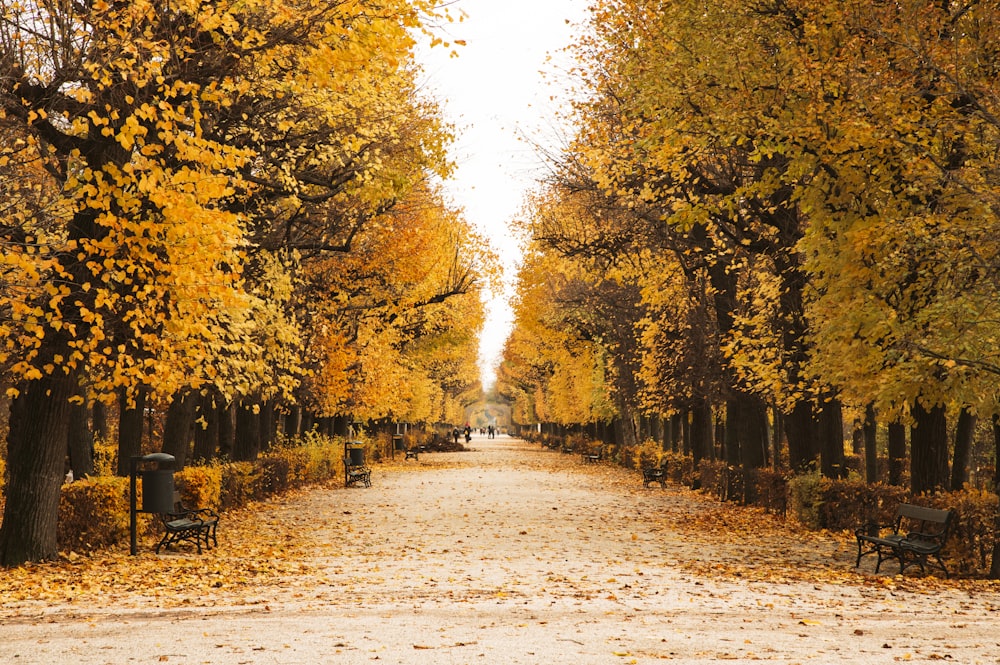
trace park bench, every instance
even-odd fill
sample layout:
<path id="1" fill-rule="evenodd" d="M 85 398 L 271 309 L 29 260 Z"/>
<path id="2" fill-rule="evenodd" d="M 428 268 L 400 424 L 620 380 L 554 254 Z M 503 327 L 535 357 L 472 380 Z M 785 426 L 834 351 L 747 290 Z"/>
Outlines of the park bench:
<path id="1" fill-rule="evenodd" d="M 415 447 L 405 448 L 405 453 L 404 460 L 411 459 L 418 460 L 419 448 Z"/>
<path id="2" fill-rule="evenodd" d="M 856 567 L 860 566 L 862 557 L 871 554 L 878 556 L 874 572 L 878 572 L 883 561 L 894 559 L 899 562 L 901 574 L 907 567 L 917 564 L 925 572 L 925 565 L 937 565 L 948 578 L 948 571 L 940 555 L 950 532 L 955 511 L 922 507 L 904 503 L 899 505 L 892 523 L 883 527 L 873 522 L 855 531 L 858 547 Z"/>
<path id="3" fill-rule="evenodd" d="M 371 470 L 367 465 L 364 458 L 364 449 L 359 447 L 345 447 L 345 454 L 343 460 L 345 471 L 345 487 L 349 487 L 358 483 L 362 483 L 366 487 L 371 487 Z"/>
<path id="4" fill-rule="evenodd" d="M 207 508 L 199 508 L 193 509 L 185 507 L 178 492 L 174 492 L 174 511 L 159 515 L 164 528 L 164 534 L 155 549 L 158 554 L 161 548 L 184 542 L 193 542 L 196 546 L 198 553 L 202 553 L 202 543 L 208 549 L 217 544 L 217 538 L 216 534 L 219 516 L 215 511 Z"/>
<path id="5" fill-rule="evenodd" d="M 659 466 L 647 467 L 643 468 L 643 485 L 648 488 L 652 482 L 657 482 L 660 484 L 661 488 L 665 488 L 667 476 L 667 460 L 663 459 Z"/>
<path id="6" fill-rule="evenodd" d="M 582 454 L 582 458 L 584 462 L 588 463 L 595 464 L 601 461 L 602 457 L 602 450 L 598 449 L 597 451 L 584 451 Z"/>

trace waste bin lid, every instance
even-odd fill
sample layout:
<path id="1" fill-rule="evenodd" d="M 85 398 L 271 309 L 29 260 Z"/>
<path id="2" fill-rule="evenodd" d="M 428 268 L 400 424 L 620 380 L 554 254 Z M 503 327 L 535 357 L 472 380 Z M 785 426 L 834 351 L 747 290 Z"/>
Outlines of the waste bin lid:
<path id="1" fill-rule="evenodd" d="M 172 455 L 160 452 L 161 453 L 153 453 L 137 458 L 143 462 L 156 462 L 161 463 L 174 462 L 176 458 Z"/>

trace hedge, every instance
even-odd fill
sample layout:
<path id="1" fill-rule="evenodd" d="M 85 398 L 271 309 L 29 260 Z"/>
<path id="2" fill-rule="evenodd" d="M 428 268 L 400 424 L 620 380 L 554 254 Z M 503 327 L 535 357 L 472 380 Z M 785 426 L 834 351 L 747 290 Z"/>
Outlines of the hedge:
<path id="1" fill-rule="evenodd" d="M 318 483 L 340 477 L 343 442 L 316 435 L 308 435 L 295 440 L 281 442 L 253 462 L 214 462 L 208 465 L 186 467 L 175 474 L 175 485 L 186 505 L 211 508 L 223 511 L 309 484 Z M 60 551 L 84 551 L 127 544 L 129 536 L 129 479 L 115 476 L 96 476 L 64 485 L 60 501 L 57 538 Z M 140 534 L 155 530 L 155 523 L 147 514 L 140 514 Z M 137 500 L 141 506 L 141 480 Z"/>

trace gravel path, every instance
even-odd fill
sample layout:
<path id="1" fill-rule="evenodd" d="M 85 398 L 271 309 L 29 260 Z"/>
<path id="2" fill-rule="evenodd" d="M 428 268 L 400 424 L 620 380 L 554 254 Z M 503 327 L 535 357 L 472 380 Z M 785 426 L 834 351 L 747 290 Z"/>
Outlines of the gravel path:
<path id="1" fill-rule="evenodd" d="M 932 592 L 906 589 L 906 579 L 854 571 L 852 545 L 833 534 L 797 541 L 792 529 L 776 542 L 733 543 L 713 502 L 681 488 L 644 489 L 636 474 L 507 439 L 474 439 L 470 452 L 422 455 L 420 460 L 376 466 L 371 489 L 315 488 L 260 506 L 261 526 L 294 524 L 300 532 L 301 575 L 283 574 L 239 593 L 223 588 L 206 598 L 133 598 L 88 604 L 6 604 L 0 607 L 0 664 L 209 663 L 222 665 L 361 663 L 431 664 L 556 663 L 577 664 L 740 661 L 839 663 L 929 662 L 1000 663 L 1000 593 L 994 585 L 939 584 Z M 809 570 L 833 572 L 810 579 Z"/>

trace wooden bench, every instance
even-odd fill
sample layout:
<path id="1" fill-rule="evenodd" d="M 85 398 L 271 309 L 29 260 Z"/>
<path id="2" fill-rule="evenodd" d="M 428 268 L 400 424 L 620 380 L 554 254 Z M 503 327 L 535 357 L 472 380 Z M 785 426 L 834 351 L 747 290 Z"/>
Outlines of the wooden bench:
<path id="1" fill-rule="evenodd" d="M 667 476 L 667 461 L 665 458 L 659 466 L 643 468 L 643 485 L 648 488 L 652 482 L 658 482 L 661 488 L 665 488 Z"/>
<path id="2" fill-rule="evenodd" d="M 219 517 L 215 511 L 207 508 L 188 509 L 183 504 L 179 492 L 174 492 L 174 511 L 159 515 L 164 528 L 164 534 L 154 550 L 159 553 L 161 548 L 184 542 L 193 542 L 196 546 L 198 553 L 202 553 L 202 544 L 208 549 L 217 545 L 217 528 Z"/>
<path id="3" fill-rule="evenodd" d="M 411 459 L 418 460 L 419 449 L 415 447 L 413 448 L 409 448 L 405 449 L 405 453 L 404 460 Z"/>
<path id="4" fill-rule="evenodd" d="M 582 453 L 582 458 L 584 462 L 588 463 L 595 464 L 601 461 L 602 457 L 601 451 L 600 450 L 596 452 L 585 451 L 587 452 Z"/>
<path id="5" fill-rule="evenodd" d="M 955 511 L 929 508 L 908 504 L 899 504 L 892 524 L 882 526 L 872 523 L 855 531 L 858 547 L 856 567 L 860 566 L 862 557 L 871 554 L 877 555 L 876 573 L 884 560 L 894 559 L 899 562 L 901 574 L 907 567 L 917 564 L 924 573 L 926 565 L 937 565 L 948 578 L 949 573 L 940 555 L 949 535 Z"/>

